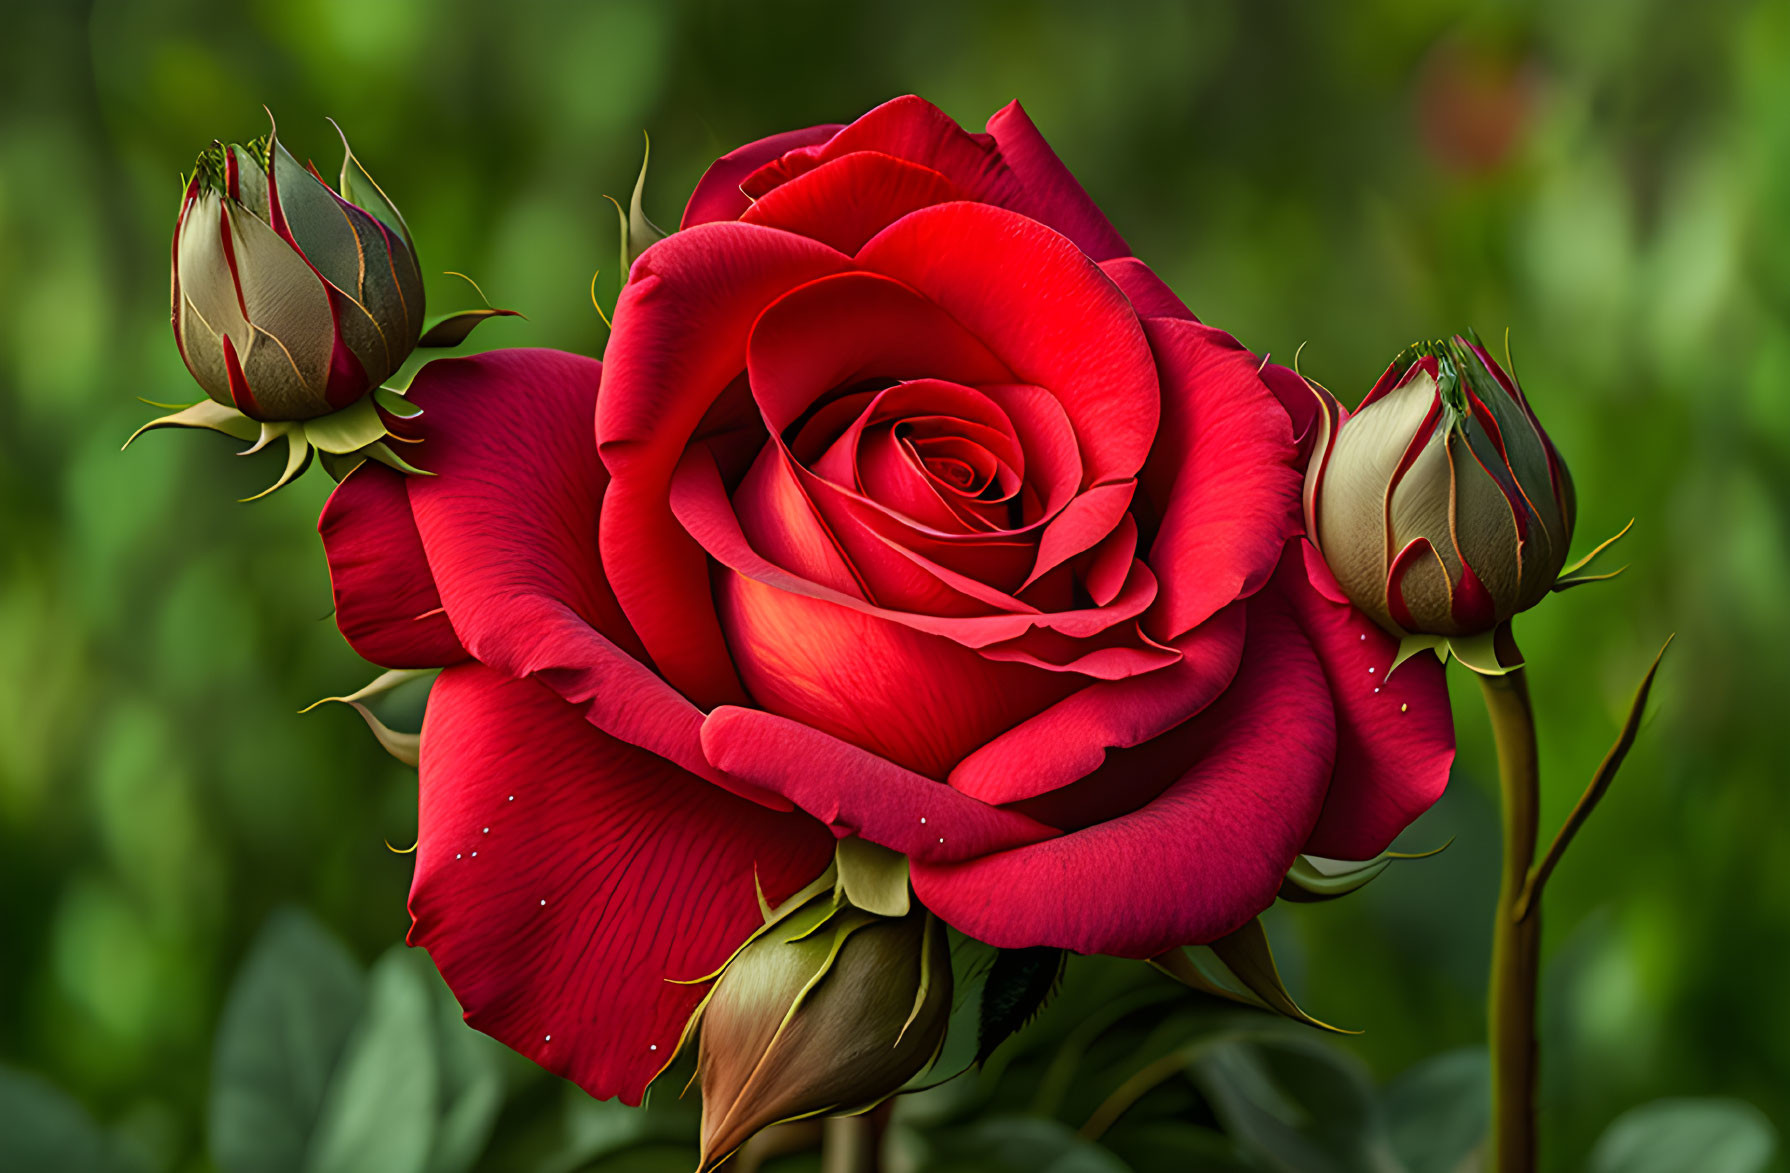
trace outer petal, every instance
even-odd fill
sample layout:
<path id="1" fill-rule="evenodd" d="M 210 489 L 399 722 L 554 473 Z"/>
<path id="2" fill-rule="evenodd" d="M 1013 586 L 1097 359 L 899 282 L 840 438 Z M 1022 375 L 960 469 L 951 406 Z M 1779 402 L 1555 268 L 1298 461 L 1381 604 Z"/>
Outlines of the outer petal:
<path id="1" fill-rule="evenodd" d="M 1228 335 L 1192 321 L 1157 318 L 1145 322 L 1163 380 L 1163 427 L 1142 481 L 1159 521 L 1148 560 L 1161 580 L 1162 592 L 1152 618 L 1157 638 L 1172 639 L 1236 599 L 1258 590 L 1274 569 L 1286 540 L 1298 531 L 1302 474 L 1295 464 L 1297 452 L 1287 412 L 1258 376 L 1259 361 Z"/>
<path id="2" fill-rule="evenodd" d="M 1130 254 L 1130 248 L 1042 136 L 1017 100 L 990 117 L 986 127 L 998 146 L 1005 162 L 1026 190 L 1021 202 L 1010 206 L 1058 230 L 1098 262 Z"/>
<path id="3" fill-rule="evenodd" d="M 1056 834 L 1056 830 L 1015 811 L 988 806 L 874 754 L 801 723 L 758 710 L 723 706 L 709 715 L 703 729 L 703 744 L 716 766 L 786 796 L 800 808 L 831 825 L 841 837 L 851 833 L 908 855 L 913 863 L 966 859 L 1031 843 Z"/>
<path id="4" fill-rule="evenodd" d="M 618 304 L 596 424 L 602 457 L 615 479 L 604 507 L 599 543 L 618 599 L 657 668 L 674 687 L 703 707 L 744 698 L 714 615 L 703 552 L 679 528 L 666 501 L 672 474 L 687 444 L 720 394 L 745 368 L 746 339 L 754 321 L 769 302 L 796 285 L 848 268 L 848 258 L 814 241 L 758 225 L 712 224 L 674 234 L 642 255 Z"/>
<path id="5" fill-rule="evenodd" d="M 410 898 L 411 944 L 426 947 L 475 1026 L 595 1095 L 638 1104 L 648 1082 L 666 1063 L 704 987 L 674 983 L 713 971 L 761 922 L 753 882 L 774 902 L 787 897 L 826 867 L 833 841 L 824 827 L 802 814 L 778 814 L 738 799 L 651 754 L 606 736 L 540 684 L 512 679 L 477 664 L 444 671 L 429 699 L 422 744 L 417 865 Z"/>
<path id="6" fill-rule="evenodd" d="M 1302 630 L 1314 646 L 1329 683 L 1337 719 L 1337 751 L 1334 775 L 1321 817 L 1304 850 L 1330 859 L 1368 859 L 1386 849 L 1397 835 L 1442 796 L 1454 754 L 1454 736 L 1442 663 L 1432 656 L 1418 655 L 1388 674 L 1399 643 L 1360 610 L 1326 596 L 1329 574 L 1315 548 L 1303 540 L 1290 546 L 1268 590 L 1282 593 L 1290 602 Z"/>
<path id="7" fill-rule="evenodd" d="M 402 473 L 368 461 L 356 469 L 333 491 L 318 520 L 329 568 L 338 626 L 354 650 L 367 660 L 388 668 L 437 667 L 462 661 L 467 656 L 445 613 L 415 524 Z"/>
<path id="8" fill-rule="evenodd" d="M 681 222 L 683 230 L 708 222 L 737 220 L 753 203 L 740 189 L 741 181 L 760 167 L 791 150 L 827 141 L 840 129 L 840 124 L 826 124 L 778 134 L 747 144 L 723 156 L 710 166 L 696 186 L 688 203 Z"/>
<path id="9" fill-rule="evenodd" d="M 409 397 L 425 409 L 414 425 L 424 438 L 420 458 L 436 476 L 406 479 L 417 526 L 447 615 L 471 656 L 514 677 L 536 677 L 585 710 L 590 720 L 607 732 L 705 775 L 713 775 L 696 744 L 701 713 L 641 662 L 640 646 L 610 592 L 596 550 L 598 516 L 608 478 L 589 433 L 601 365 L 594 360 L 548 350 L 507 350 L 430 363 L 418 373 Z"/>
<path id="10" fill-rule="evenodd" d="M 740 218 L 745 222 L 764 224 L 811 237 L 849 255 L 894 220 L 918 208 L 965 197 L 963 192 L 948 179 L 928 167 L 876 151 L 853 152 L 776 187 L 758 199 Z"/>
<path id="11" fill-rule="evenodd" d="M 1054 839 L 956 864 L 912 862 L 913 889 L 925 905 L 959 930 L 998 947 L 1049 946 L 1143 958 L 1177 945 L 1209 941 L 1232 931 L 1268 906 L 1318 816 L 1332 764 L 1334 730 L 1327 686 L 1315 656 L 1281 600 L 1265 594 L 1250 603 L 1248 642 L 1241 671 L 1220 700 L 1176 735 L 1190 766 L 1181 778 L 1138 810 Z"/>

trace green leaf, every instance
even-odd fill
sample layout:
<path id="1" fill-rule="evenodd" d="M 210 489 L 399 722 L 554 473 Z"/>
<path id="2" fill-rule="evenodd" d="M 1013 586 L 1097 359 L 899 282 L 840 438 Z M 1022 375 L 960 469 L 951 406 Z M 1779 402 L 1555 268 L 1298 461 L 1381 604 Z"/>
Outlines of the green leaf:
<path id="1" fill-rule="evenodd" d="M 644 147 L 642 164 L 632 193 L 627 224 L 626 258 L 624 264 L 624 281 L 627 269 L 650 246 L 668 235 L 645 215 L 643 204 L 644 190 L 650 158 L 650 138 L 643 132 Z"/>
<path id="2" fill-rule="evenodd" d="M 363 976 L 342 945 L 305 913 L 290 909 L 276 912 L 261 930 L 232 986 L 218 1030 L 213 1057 L 208 1136 L 212 1157 L 222 1173 L 301 1173 L 331 1077 L 365 1001 Z"/>
<path id="3" fill-rule="evenodd" d="M 1381 1101 L 1391 1146 L 1409 1173 L 1456 1173 L 1485 1139 L 1489 1128 L 1490 1083 L 1489 1060 L 1485 1048 L 1466 1048 L 1431 1057 L 1401 1074 L 1384 1090 Z"/>
<path id="4" fill-rule="evenodd" d="M 1762 1112 L 1747 1102 L 1723 1098 L 1673 1098 L 1657 1100 L 1633 1109 L 1618 1118 L 1599 1139 L 1588 1164 L 1589 1173 L 1756 1173 L 1767 1168 L 1778 1146 L 1775 1131 Z"/>
<path id="5" fill-rule="evenodd" d="M 381 957 L 371 972 L 367 1005 L 327 1092 L 307 1162 L 308 1173 L 425 1173 L 438 1121 L 440 1085 L 436 1040 L 436 1011 L 423 958 L 398 945 Z"/>
<path id="6" fill-rule="evenodd" d="M 468 1173 L 483 1154 L 502 1105 L 505 1088 L 503 1069 L 505 1047 L 465 1023 L 459 1003 L 439 976 L 431 973 L 428 982 L 432 989 L 440 1081 L 440 1120 L 427 1165 L 428 1173 Z"/>
<path id="7" fill-rule="evenodd" d="M 402 419 L 413 419 L 423 414 L 423 409 L 409 400 L 401 393 L 391 388 L 380 386 L 374 388 L 371 395 L 377 407 L 386 412 Z"/>
<path id="8" fill-rule="evenodd" d="M 1372 1088 L 1359 1062 L 1317 1039 L 1288 1039 L 1267 1042 L 1219 1042 L 1203 1049 L 1193 1060 L 1192 1073 L 1228 1133 L 1268 1168 L 1285 1173 L 1384 1173 L 1396 1169 Z"/>
<path id="9" fill-rule="evenodd" d="M 1085 1140 L 1059 1121 L 1026 1116 L 995 1117 L 941 1137 L 936 1149 L 937 1159 L 925 1166 L 927 1173 L 1129 1173 L 1129 1167 L 1115 1155 L 1095 1143 Z"/>
<path id="10" fill-rule="evenodd" d="M 983 1065 L 1006 1039 L 1032 1020 L 1059 986 L 1066 961 L 1065 951 L 1055 948 L 1040 947 L 999 950 L 990 969 L 981 994 L 977 1033 L 976 1065 Z"/>
<path id="11" fill-rule="evenodd" d="M 37 1075 L 0 1065 L 0 1169 L 26 1171 L 79 1171 L 83 1173 L 139 1173 L 147 1165 L 135 1152 L 122 1146 L 114 1136 L 97 1124 L 79 1102 Z"/>
<path id="12" fill-rule="evenodd" d="M 1621 574 L 1627 566 L 1605 573 L 1591 574 L 1585 572 L 1601 554 L 1628 533 L 1635 523 L 1632 518 L 1621 530 L 1595 547 L 1580 559 L 1562 569 L 1551 589 L 1557 592 L 1594 582 L 1610 580 Z"/>

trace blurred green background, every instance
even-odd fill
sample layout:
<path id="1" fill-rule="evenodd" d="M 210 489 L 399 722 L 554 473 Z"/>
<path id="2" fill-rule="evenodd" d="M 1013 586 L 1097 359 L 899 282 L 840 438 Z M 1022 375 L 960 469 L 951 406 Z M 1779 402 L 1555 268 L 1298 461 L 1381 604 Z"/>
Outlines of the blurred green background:
<path id="1" fill-rule="evenodd" d="M 1668 632 L 1679 633 L 1635 755 L 1548 890 L 1543 1089 L 1548 1169 L 1579 1169 L 1609 1120 L 1654 1096 L 1735 1096 L 1789 1128 L 1790 788 L 1782 785 L 1790 644 L 1790 5 L 1729 2 L 1292 3 L 782 4 L 425 0 L 106 0 L 39 5 L 6 0 L 0 75 L 0 959 L 0 1063 L 65 1092 L 151 1169 L 205 1170 L 213 1040 L 231 980 L 272 909 L 304 906 L 365 965 L 403 935 L 409 860 L 414 776 L 382 755 L 349 710 L 296 711 L 371 676 L 336 635 L 314 518 L 330 484 L 320 472 L 253 506 L 234 503 L 273 479 L 275 456 L 240 458 L 210 433 L 160 433 L 118 452 L 155 401 L 194 397 L 166 325 L 167 265 L 180 173 L 208 140 L 258 134 L 270 105 L 293 152 L 335 165 L 334 116 L 410 220 L 436 312 L 470 304 L 454 268 L 529 317 L 486 325 L 476 343 L 600 351 L 606 335 L 586 293 L 594 270 L 606 305 L 616 288 L 616 218 L 601 196 L 631 188 L 644 127 L 654 138 L 648 212 L 669 225 L 707 160 L 743 141 L 790 127 L 849 118 L 899 92 L 922 93 L 972 128 L 1017 96 L 1132 245 L 1202 317 L 1300 367 L 1352 404 L 1404 342 L 1472 325 L 1494 340 L 1508 328 L 1526 388 L 1576 476 L 1581 551 L 1636 516 L 1623 579 L 1553 599 L 1521 623 L 1542 723 L 1546 835 L 1562 819 L 1615 732 L 1639 673 Z M 1335 904 L 1275 910 L 1270 919 L 1290 983 L 1316 1015 L 1367 1032 L 1342 1044 L 1382 1083 L 1423 1059 L 1480 1041 L 1497 834 L 1491 753 L 1472 681 L 1454 677 L 1461 756 L 1448 797 L 1405 841 L 1453 847 Z M 555 1082 L 512 1064 L 486 1168 L 534 1168 L 569 1099 Z M 1108 974 L 1090 961 L 1052 1012 L 1065 1021 L 1096 1012 Z"/>

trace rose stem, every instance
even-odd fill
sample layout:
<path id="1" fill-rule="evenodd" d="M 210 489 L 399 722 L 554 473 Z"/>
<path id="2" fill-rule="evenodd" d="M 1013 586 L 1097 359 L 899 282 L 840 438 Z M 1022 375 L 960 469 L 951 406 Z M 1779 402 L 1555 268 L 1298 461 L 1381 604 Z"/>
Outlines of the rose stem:
<path id="1" fill-rule="evenodd" d="M 1524 669 L 1517 668 L 1501 676 L 1479 675 L 1499 759 L 1504 850 L 1501 884 L 1495 919 L 1488 1005 L 1492 1085 L 1492 1169 L 1497 1173 L 1532 1173 L 1536 1166 L 1535 1092 L 1537 1068 L 1535 1025 L 1540 934 L 1540 907 L 1527 908 L 1520 917 L 1518 907 L 1538 843 L 1539 772 L 1534 720 Z"/>
<path id="2" fill-rule="evenodd" d="M 867 1113 L 851 1116 L 832 1116 L 822 1120 L 822 1156 L 821 1173 L 880 1173 L 881 1166 L 880 1155 L 882 1135 L 886 1129 L 892 1104 L 892 1100 Z"/>

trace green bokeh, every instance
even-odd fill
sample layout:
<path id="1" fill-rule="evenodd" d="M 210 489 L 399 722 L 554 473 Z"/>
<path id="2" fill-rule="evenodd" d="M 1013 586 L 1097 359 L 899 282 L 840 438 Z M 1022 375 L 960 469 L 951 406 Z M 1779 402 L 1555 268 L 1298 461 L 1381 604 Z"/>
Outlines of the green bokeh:
<path id="1" fill-rule="evenodd" d="M 295 711 L 368 675 L 335 633 L 314 518 L 329 485 L 320 472 L 254 506 L 234 503 L 273 478 L 272 456 L 240 459 L 210 434 L 156 434 L 120 456 L 117 445 L 160 402 L 193 397 L 163 315 L 178 173 L 210 138 L 256 134 L 270 105 L 296 155 L 334 164 L 333 115 L 409 217 L 437 311 L 468 304 L 454 268 L 529 317 L 484 326 L 478 342 L 600 351 L 606 334 L 587 297 L 593 269 L 606 304 L 616 289 L 613 195 L 631 188 L 643 127 L 655 141 L 649 211 L 665 224 L 711 157 L 762 133 L 850 117 L 896 93 L 919 92 L 971 127 L 1017 96 L 1126 237 L 1202 317 L 1299 366 L 1352 403 L 1405 341 L 1471 324 L 1495 340 L 1508 326 L 1526 388 L 1575 473 L 1582 549 L 1636 516 L 1622 580 L 1550 600 L 1521 624 L 1542 723 L 1546 825 L 1557 825 L 1615 732 L 1634 681 L 1668 632 L 1680 633 L 1636 753 L 1548 891 L 1544 1087 L 1549 1167 L 1577 1170 L 1612 1117 L 1658 1095 L 1734 1095 L 1790 1126 L 1790 1008 L 1781 996 L 1790 944 L 1790 788 L 1781 784 L 1790 649 L 1790 7 L 1775 2 L 1237 3 L 773 4 L 431 0 L 112 0 L 5 6 L 0 83 L 0 1061 L 46 1076 L 166 1168 L 201 1169 L 212 1034 L 230 975 L 273 906 L 307 905 L 367 962 L 404 934 L 409 861 L 383 846 L 411 839 L 415 781 L 377 750 L 348 710 Z M 1289 976 L 1315 1014 L 1368 1032 L 1349 1044 L 1380 1078 L 1478 1039 L 1497 839 L 1488 741 L 1471 682 L 1455 679 L 1461 760 L 1448 798 L 1407 837 L 1414 847 L 1456 838 L 1441 858 L 1398 867 L 1349 901 L 1271 915 Z M 1476 92 L 1510 139 L 1468 150 Z M 516 1131 L 550 1089 L 530 1083 L 504 1119 Z"/>

